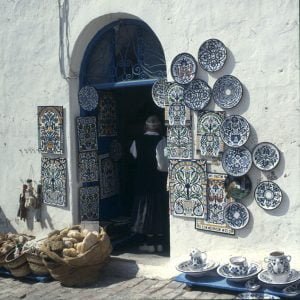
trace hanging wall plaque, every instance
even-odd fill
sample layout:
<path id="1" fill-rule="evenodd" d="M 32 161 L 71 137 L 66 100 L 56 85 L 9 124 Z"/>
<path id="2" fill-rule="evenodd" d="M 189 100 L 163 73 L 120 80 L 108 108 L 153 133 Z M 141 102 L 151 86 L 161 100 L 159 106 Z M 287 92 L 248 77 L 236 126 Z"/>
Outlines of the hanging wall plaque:
<path id="1" fill-rule="evenodd" d="M 177 216 L 199 218 L 205 218 L 207 209 L 206 196 L 206 186 L 207 182 L 206 169 L 206 160 L 189 160 L 191 161 L 170 160 L 170 194 L 171 210 L 173 215 Z"/>
<path id="2" fill-rule="evenodd" d="M 227 174 L 237 177 L 245 175 L 250 169 L 252 164 L 252 160 L 250 151 L 245 147 L 242 147 L 238 148 L 230 148 L 226 149 L 222 156 L 222 164 L 223 168 Z"/>
<path id="3" fill-rule="evenodd" d="M 225 112 L 198 112 L 197 133 L 197 150 L 199 150 L 202 156 L 217 157 L 221 154 L 219 153 L 224 151 L 224 144 L 220 136 L 220 126 L 223 121 L 225 116 Z"/>
<path id="4" fill-rule="evenodd" d="M 193 110 L 201 110 L 206 106 L 207 106 L 211 98 L 211 89 L 205 81 L 198 79 L 194 79 L 184 90 L 184 101 L 186 106 Z"/>
<path id="5" fill-rule="evenodd" d="M 42 185 L 43 203 L 56 206 L 65 207 L 66 205 L 66 188 L 67 176 L 66 159 L 62 158 L 50 159 L 51 158 L 42 157 L 41 164 L 41 181 Z"/>
<path id="6" fill-rule="evenodd" d="M 224 65 L 227 57 L 227 53 L 226 48 L 222 42 L 216 39 L 210 39 L 206 41 L 200 46 L 198 53 L 198 58 L 200 66 L 205 70 L 209 72 L 214 72 L 220 70 Z"/>
<path id="7" fill-rule="evenodd" d="M 117 195 L 119 192 L 119 179 L 117 166 L 110 157 L 109 154 L 99 155 L 99 163 L 100 185 L 100 199 L 103 199 L 111 197 Z"/>
<path id="8" fill-rule="evenodd" d="M 158 107 L 165 108 L 165 104 L 167 101 L 167 97 L 168 87 L 169 87 L 171 83 L 167 82 L 167 80 L 165 79 L 159 79 L 153 84 L 152 89 L 152 98 L 154 102 Z"/>
<path id="9" fill-rule="evenodd" d="M 90 152 L 85 152 L 79 153 L 79 180 L 82 182 L 94 182 L 99 180 L 98 173 L 99 173 L 98 166 L 98 156 L 97 151 L 88 151 Z"/>
<path id="10" fill-rule="evenodd" d="M 250 127 L 246 119 L 238 115 L 233 115 L 226 117 L 220 127 L 220 135 L 225 144 L 229 146 L 230 147 L 239 147 L 245 144 L 247 141 L 250 135 Z"/>
<path id="11" fill-rule="evenodd" d="M 81 107 L 82 108 L 87 111 L 92 111 L 97 108 L 99 98 L 98 95 L 97 90 L 93 87 L 89 86 L 85 86 L 80 89 L 78 96 L 79 103 Z"/>
<path id="12" fill-rule="evenodd" d="M 99 199 L 100 201 L 99 192 L 99 186 L 90 186 L 92 187 L 80 188 L 80 211 L 81 221 L 98 221 L 99 219 Z"/>
<path id="13" fill-rule="evenodd" d="M 117 134 L 117 105 L 116 101 L 111 92 L 103 92 L 100 94 L 99 103 L 98 124 L 98 132 L 99 136 L 116 136 Z"/>
<path id="14" fill-rule="evenodd" d="M 264 181 L 260 183 L 259 183 L 255 190 L 254 196 L 256 201 L 258 205 L 264 209 L 268 210 L 272 210 L 278 207 L 280 204 L 282 200 L 282 192 L 278 185 L 276 183 L 269 181 Z"/>
<path id="15" fill-rule="evenodd" d="M 38 143 L 39 151 L 44 154 L 63 154 L 64 148 L 64 139 L 63 116 L 63 106 L 38 106 Z"/>
<path id="16" fill-rule="evenodd" d="M 227 198 L 224 185 L 227 175 L 225 174 L 208 173 L 207 193 L 207 215 L 205 219 L 195 219 L 195 228 L 198 229 L 217 232 L 234 235 L 236 231 L 230 227 L 225 223 L 223 214 L 225 205 L 234 201 L 231 197 Z"/>
<path id="17" fill-rule="evenodd" d="M 240 101 L 242 97 L 243 91 L 242 85 L 239 80 L 235 77 L 230 75 L 226 75 L 221 77 L 215 82 L 212 92 L 212 97 L 216 104 L 220 107 L 224 109 L 229 109 L 235 107 Z"/>
<path id="18" fill-rule="evenodd" d="M 247 208 L 242 204 L 238 202 L 232 202 L 228 204 L 227 204 L 224 209 L 224 219 L 227 225 L 234 229 L 241 229 L 245 227 L 248 223 L 249 221 L 249 212 Z"/>
<path id="19" fill-rule="evenodd" d="M 96 117 L 92 116 L 90 117 L 77 117 L 77 128 L 78 144 L 79 152 L 89 151 L 98 149 L 97 138 Z"/>
<path id="20" fill-rule="evenodd" d="M 186 53 L 181 53 L 176 56 L 173 60 L 171 64 L 171 74 L 173 78 L 177 83 L 182 84 L 187 84 L 191 82 L 195 77 L 197 72 L 197 62 L 194 57 L 190 54 Z"/>
<path id="21" fill-rule="evenodd" d="M 170 126 L 172 127 L 168 127 L 167 142 L 168 158 L 171 159 L 192 159 L 193 157 L 192 131 L 191 127 L 187 126 Z"/>
<path id="22" fill-rule="evenodd" d="M 261 170 L 265 171 L 269 171 L 275 168 L 278 164 L 280 160 L 280 155 L 279 151 L 276 146 L 270 143 L 266 142 L 256 145 L 252 153 L 253 162 L 256 167 Z"/>

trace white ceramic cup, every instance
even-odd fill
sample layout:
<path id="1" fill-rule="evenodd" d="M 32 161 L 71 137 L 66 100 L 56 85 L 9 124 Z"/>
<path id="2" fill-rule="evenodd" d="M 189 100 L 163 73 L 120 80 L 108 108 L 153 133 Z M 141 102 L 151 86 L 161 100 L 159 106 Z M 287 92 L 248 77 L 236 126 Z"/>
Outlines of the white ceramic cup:
<path id="1" fill-rule="evenodd" d="M 228 267 L 229 271 L 230 274 L 234 276 L 243 276 L 248 274 L 248 265 L 246 257 L 240 256 L 234 256 L 229 259 L 229 263 L 230 262 Z"/>

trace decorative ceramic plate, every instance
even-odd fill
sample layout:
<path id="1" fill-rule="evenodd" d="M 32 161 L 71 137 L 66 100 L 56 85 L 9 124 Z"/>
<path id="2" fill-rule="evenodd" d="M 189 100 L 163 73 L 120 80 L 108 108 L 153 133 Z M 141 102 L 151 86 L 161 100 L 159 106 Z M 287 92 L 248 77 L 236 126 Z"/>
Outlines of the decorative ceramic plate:
<path id="1" fill-rule="evenodd" d="M 252 183 L 248 175 L 246 175 L 239 177 L 234 177 L 230 175 L 229 174 L 225 180 L 225 189 L 228 198 L 232 197 L 236 200 L 241 200 L 249 195 L 251 191 L 252 187 Z"/>
<path id="2" fill-rule="evenodd" d="M 237 295 L 235 299 L 242 299 L 240 300 L 247 299 L 272 299 L 280 299 L 280 297 L 272 295 L 265 293 L 247 292 L 243 293 L 241 293 Z"/>
<path id="3" fill-rule="evenodd" d="M 172 83 L 168 88 L 167 93 L 167 103 L 168 105 L 175 104 L 182 104 L 184 99 L 184 87 L 176 83 Z"/>
<path id="4" fill-rule="evenodd" d="M 176 269 L 180 272 L 184 273 L 187 275 L 195 277 L 199 277 L 207 273 L 208 272 L 213 270 L 217 268 L 219 264 L 211 260 L 207 260 L 209 261 L 201 268 L 193 268 L 191 260 L 183 262 L 176 266 Z"/>
<path id="5" fill-rule="evenodd" d="M 95 109 L 97 107 L 99 98 L 97 91 L 94 87 L 89 86 L 85 86 L 81 88 L 78 95 L 79 104 L 81 107 L 83 109 L 87 111 L 91 111 Z"/>
<path id="6" fill-rule="evenodd" d="M 225 207 L 223 213 L 224 220 L 227 225 L 234 229 L 241 229 L 245 227 L 248 224 L 249 220 L 249 213 L 247 208 L 242 204 L 238 202 L 229 202 Z"/>
<path id="7" fill-rule="evenodd" d="M 225 264 L 218 267 L 217 272 L 219 275 L 229 280 L 237 282 L 246 281 L 256 276 L 261 270 L 261 268 L 259 264 L 255 263 L 250 263 L 249 266 L 249 274 L 248 274 L 242 276 L 238 276 L 230 274 L 229 269 L 229 264 Z"/>
<path id="8" fill-rule="evenodd" d="M 194 57 L 190 54 L 186 53 L 179 53 L 173 60 L 171 64 L 171 74 L 173 78 L 177 83 L 182 84 L 187 84 L 191 82 L 195 77 L 197 72 L 197 62 Z"/>
<path id="9" fill-rule="evenodd" d="M 210 39 L 206 41 L 200 46 L 198 53 L 198 58 L 200 66 L 205 70 L 209 72 L 214 72 L 220 70 L 223 66 L 225 62 L 227 57 L 227 53 L 226 48 L 222 42 L 216 39 Z"/>
<path id="10" fill-rule="evenodd" d="M 222 156 L 222 164 L 223 168 L 227 174 L 237 177 L 239 177 L 244 175 L 250 170 L 252 163 L 252 159 L 250 151 L 245 147 L 241 147 L 239 148 L 229 148 L 225 150 Z"/>
<path id="11" fill-rule="evenodd" d="M 258 169 L 265 171 L 269 171 L 275 168 L 278 164 L 280 160 L 280 155 L 279 151 L 276 146 L 272 144 L 267 142 L 264 142 L 257 145 L 256 146 L 253 151 L 252 155 L 253 159 L 253 162 Z"/>
<path id="12" fill-rule="evenodd" d="M 226 117 L 220 127 L 220 135 L 225 144 L 229 146 L 230 147 L 239 147 L 245 144 L 247 141 L 249 137 L 250 133 L 250 127 L 246 119 L 238 115 L 232 115 L 227 117 Z"/>
<path id="13" fill-rule="evenodd" d="M 184 91 L 184 99 L 186 106 L 193 110 L 201 110 L 206 106 L 207 106 L 211 98 L 211 89 L 205 81 L 198 79 L 194 79 L 187 87 Z"/>
<path id="14" fill-rule="evenodd" d="M 271 278 L 267 270 L 262 271 L 259 275 L 258 273 L 258 279 L 262 282 L 269 285 L 276 286 L 285 286 L 293 283 L 299 280 L 300 278 L 300 273 L 297 271 L 293 269 L 292 269 L 286 282 L 277 282 L 275 283 Z"/>
<path id="15" fill-rule="evenodd" d="M 282 200 L 282 194 L 281 190 L 277 184 L 273 182 L 269 181 L 264 181 L 260 183 L 259 183 L 256 188 L 254 193 L 255 199 L 258 205 L 263 208 L 267 210 L 271 210 L 277 208 L 280 204 Z"/>
<path id="16" fill-rule="evenodd" d="M 169 87 L 171 83 L 167 82 L 167 80 L 165 79 L 159 79 L 153 84 L 152 89 L 152 98 L 155 104 L 159 107 L 163 108 L 165 107 L 165 103 L 167 99 L 167 95 L 168 87 Z"/>
<path id="17" fill-rule="evenodd" d="M 226 75 L 221 77 L 215 82 L 215 83 L 213 87 L 212 94 L 213 99 L 218 106 L 224 109 L 229 109 L 235 107 L 240 101 L 242 97 L 243 91 L 242 85 L 239 80 L 235 77 L 231 75 Z"/>
<path id="18" fill-rule="evenodd" d="M 295 283 L 294 283 L 288 286 L 283 289 L 283 292 L 289 294 L 287 295 L 293 296 L 300 295 L 300 281 Z"/>

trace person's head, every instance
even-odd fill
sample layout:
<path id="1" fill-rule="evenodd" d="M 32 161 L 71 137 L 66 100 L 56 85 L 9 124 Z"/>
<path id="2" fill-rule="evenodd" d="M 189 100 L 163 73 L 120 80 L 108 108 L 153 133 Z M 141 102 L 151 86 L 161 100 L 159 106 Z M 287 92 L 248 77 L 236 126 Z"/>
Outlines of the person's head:
<path id="1" fill-rule="evenodd" d="M 145 131 L 151 131 L 160 133 L 162 125 L 160 120 L 159 119 L 156 115 L 151 115 L 146 119 L 145 126 Z"/>

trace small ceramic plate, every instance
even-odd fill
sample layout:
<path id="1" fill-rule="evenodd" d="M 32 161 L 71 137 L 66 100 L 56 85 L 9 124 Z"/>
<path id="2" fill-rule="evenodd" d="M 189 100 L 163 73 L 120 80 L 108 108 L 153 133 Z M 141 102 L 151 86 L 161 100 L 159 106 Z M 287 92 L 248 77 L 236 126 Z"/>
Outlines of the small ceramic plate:
<path id="1" fill-rule="evenodd" d="M 171 74 L 173 78 L 177 83 L 182 84 L 187 84 L 191 82 L 195 77 L 197 72 L 197 62 L 193 56 L 191 54 L 187 53 L 179 53 L 173 60 L 171 64 Z"/>
<path id="2" fill-rule="evenodd" d="M 245 227 L 248 224 L 249 220 L 249 213 L 247 208 L 242 204 L 238 202 L 229 202 L 225 207 L 223 213 L 225 223 L 229 226 L 234 229 L 241 229 Z"/>
<path id="3" fill-rule="evenodd" d="M 280 160 L 280 153 L 278 149 L 275 145 L 272 144 L 267 142 L 262 142 L 264 143 L 257 144 L 252 153 L 253 161 L 254 165 L 259 169 L 265 171 L 269 171 L 275 168 L 278 164 Z"/>
<path id="4" fill-rule="evenodd" d="M 227 75 L 220 77 L 215 83 L 212 92 L 212 97 L 216 104 L 220 107 L 224 109 L 229 109 L 235 107 L 239 103 L 241 99 L 243 94 L 243 90 L 242 85 L 239 80 L 235 77 L 231 75 Z"/>
<path id="5" fill-rule="evenodd" d="M 252 163 L 252 159 L 250 151 L 245 147 L 242 147 L 238 148 L 229 148 L 225 150 L 222 156 L 222 166 L 226 173 L 235 177 L 239 177 L 244 175 L 250 170 Z"/>
<path id="6" fill-rule="evenodd" d="M 221 69 L 225 63 L 227 57 L 227 53 L 225 45 L 220 41 L 216 39 L 210 39 L 206 41 L 200 46 L 198 53 L 198 58 L 200 66 L 205 70 L 209 72 L 213 72 L 217 71 Z"/>
<path id="7" fill-rule="evenodd" d="M 201 110 L 206 106 L 207 106 L 211 98 L 211 89 L 205 81 L 198 79 L 194 79 L 187 87 L 184 91 L 184 99 L 186 106 L 193 110 Z"/>
<path id="8" fill-rule="evenodd" d="M 282 200 L 282 192 L 280 188 L 276 183 L 269 181 L 264 181 L 260 183 L 259 183 L 256 188 L 254 193 L 255 199 L 258 205 L 264 209 L 268 210 L 272 210 L 278 207 L 280 204 Z"/>
<path id="9" fill-rule="evenodd" d="M 248 299 L 275 299 L 280 299 L 280 297 L 264 293 L 248 292 L 244 292 L 246 293 L 241 293 L 237 295 L 235 299 L 241 299 L 239 300 Z"/>
<path id="10" fill-rule="evenodd" d="M 225 264 L 218 267 L 217 272 L 220 276 L 225 278 L 231 281 L 240 282 L 246 281 L 256 276 L 261 270 L 260 264 L 254 263 L 253 262 L 249 264 L 250 268 L 249 267 L 250 272 L 249 274 L 241 276 L 237 276 L 230 274 L 229 269 L 229 264 Z"/>
<path id="11" fill-rule="evenodd" d="M 283 289 L 283 292 L 291 296 L 293 296 L 300 295 L 300 281 L 295 283 L 294 283 L 290 285 L 289 285 Z"/>
<path id="12" fill-rule="evenodd" d="M 213 270 L 217 268 L 219 264 L 211 260 L 208 260 L 208 261 L 204 267 L 196 269 L 192 267 L 192 263 L 190 260 L 188 261 L 183 262 L 176 266 L 176 269 L 180 272 L 184 273 L 189 276 L 198 277 L 202 276 L 208 272 Z"/>
<path id="13" fill-rule="evenodd" d="M 168 87 L 169 87 L 171 83 L 167 82 L 167 80 L 165 79 L 159 79 L 153 84 L 152 89 L 152 98 L 155 104 L 159 107 L 163 108 L 165 107 L 165 103 L 167 99 L 167 95 Z"/>
<path id="14" fill-rule="evenodd" d="M 87 111 L 93 111 L 98 105 L 99 97 L 97 91 L 94 87 L 89 86 L 85 86 L 80 89 L 78 96 L 79 106 L 80 104 L 81 108 Z"/>
<path id="15" fill-rule="evenodd" d="M 250 135 L 250 127 L 246 119 L 238 115 L 232 115 L 225 118 L 221 126 L 220 127 L 220 135 L 225 144 L 229 146 L 230 147 L 240 147 L 246 143 Z"/>
<path id="16" fill-rule="evenodd" d="M 292 269 L 286 282 L 277 282 L 275 283 L 271 278 L 267 270 L 265 270 L 258 274 L 258 279 L 262 282 L 268 285 L 277 286 L 285 286 L 293 283 L 299 280 L 300 278 L 300 273 L 297 271 L 293 269 Z"/>
<path id="17" fill-rule="evenodd" d="M 183 104 L 184 102 L 184 87 L 176 83 L 172 83 L 168 88 L 167 93 L 167 105 L 178 104 Z"/>

